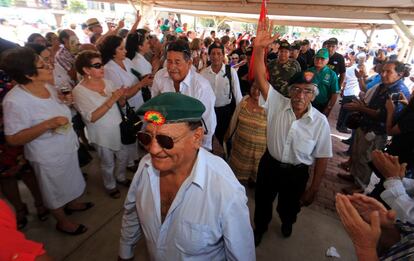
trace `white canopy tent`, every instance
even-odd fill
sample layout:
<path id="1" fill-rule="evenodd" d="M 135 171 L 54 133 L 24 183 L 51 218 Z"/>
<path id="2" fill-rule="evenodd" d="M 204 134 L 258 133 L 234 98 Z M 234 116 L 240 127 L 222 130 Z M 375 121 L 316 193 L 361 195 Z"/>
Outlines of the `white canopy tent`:
<path id="1" fill-rule="evenodd" d="M 393 28 L 398 34 L 404 43 L 403 49 L 410 48 L 410 52 L 405 59 L 409 60 L 413 53 L 414 43 L 414 37 L 409 27 L 414 26 L 414 2 L 411 0 L 398 0 L 394 1 L 386 0 L 367 0 L 363 1 L 351 0 L 345 0 L 341 1 L 333 0 L 269 0 L 267 6 L 270 19 L 280 25 L 305 26 L 328 28 L 357 29 L 361 29 L 367 37 L 367 42 L 369 42 L 374 31 L 380 29 L 389 29 Z M 144 0 L 116 0 L 120 2 L 127 1 L 133 5 L 141 8 L 146 16 L 155 17 L 159 11 L 166 11 L 205 17 L 211 17 L 220 22 L 227 20 L 251 22 L 256 22 L 260 11 L 261 0 Z"/>

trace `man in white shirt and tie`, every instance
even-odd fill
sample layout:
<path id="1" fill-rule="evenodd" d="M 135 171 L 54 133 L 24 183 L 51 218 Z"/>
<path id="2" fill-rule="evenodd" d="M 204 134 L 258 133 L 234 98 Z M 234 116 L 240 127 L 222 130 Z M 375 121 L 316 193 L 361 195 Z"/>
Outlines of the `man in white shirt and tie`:
<path id="1" fill-rule="evenodd" d="M 190 49 L 188 43 L 183 40 L 178 40 L 168 44 L 167 50 L 166 67 L 162 69 L 155 74 L 151 90 L 152 98 L 162 93 L 169 92 L 178 92 L 190 96 L 199 100 L 203 103 L 206 108 L 203 117 L 207 133 L 204 138 L 203 143 L 203 147 L 209 150 L 212 150 L 212 137 L 215 131 L 217 122 L 214 110 L 215 96 L 209 82 L 202 76 L 194 70 L 192 69 L 192 65 Z"/>

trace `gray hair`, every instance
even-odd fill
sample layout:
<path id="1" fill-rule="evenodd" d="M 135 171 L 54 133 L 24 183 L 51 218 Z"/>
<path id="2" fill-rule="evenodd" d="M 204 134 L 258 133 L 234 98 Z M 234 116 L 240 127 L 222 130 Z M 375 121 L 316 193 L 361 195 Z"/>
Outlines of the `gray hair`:
<path id="1" fill-rule="evenodd" d="M 308 83 L 306 84 L 313 87 L 313 89 L 314 95 L 312 99 L 313 102 L 314 100 L 319 94 L 319 90 L 317 84 L 313 83 Z M 288 91 L 290 94 L 291 89 L 295 84 L 292 84 L 288 86 Z"/>

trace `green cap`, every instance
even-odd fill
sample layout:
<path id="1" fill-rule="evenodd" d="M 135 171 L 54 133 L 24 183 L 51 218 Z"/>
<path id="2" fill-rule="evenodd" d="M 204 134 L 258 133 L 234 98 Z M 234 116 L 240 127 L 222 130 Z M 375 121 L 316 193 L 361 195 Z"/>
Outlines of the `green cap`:
<path id="1" fill-rule="evenodd" d="M 327 48 L 323 48 L 319 49 L 315 56 L 315 58 L 318 58 L 329 59 L 329 52 Z"/>
<path id="2" fill-rule="evenodd" d="M 137 115 L 144 115 L 144 120 L 158 125 L 181 122 L 191 122 L 198 121 L 202 120 L 202 114 L 206 111 L 205 107 L 199 100 L 183 94 L 171 92 L 166 92 L 168 93 L 163 93 L 151 99 L 142 105 L 137 111 Z"/>
<path id="3" fill-rule="evenodd" d="M 182 28 L 181 27 L 177 27 L 175 31 L 177 33 L 183 33 L 184 32 Z"/>

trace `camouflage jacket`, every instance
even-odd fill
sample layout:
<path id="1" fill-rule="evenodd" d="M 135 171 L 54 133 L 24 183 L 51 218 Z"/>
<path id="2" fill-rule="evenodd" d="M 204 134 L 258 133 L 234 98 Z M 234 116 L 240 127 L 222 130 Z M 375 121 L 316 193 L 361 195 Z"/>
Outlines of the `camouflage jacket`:
<path id="1" fill-rule="evenodd" d="M 288 97 L 288 91 L 289 81 L 292 76 L 296 73 L 301 71 L 300 65 L 297 61 L 293 59 L 289 59 L 287 63 L 283 64 L 278 64 L 277 59 L 271 61 L 268 65 L 269 73 L 270 78 L 269 81 L 273 88 L 286 97 Z"/>

